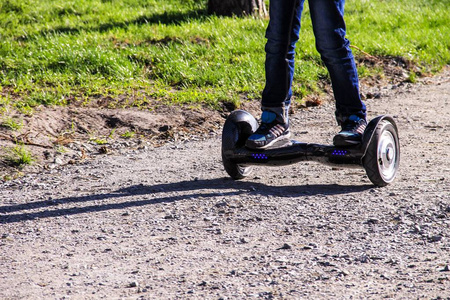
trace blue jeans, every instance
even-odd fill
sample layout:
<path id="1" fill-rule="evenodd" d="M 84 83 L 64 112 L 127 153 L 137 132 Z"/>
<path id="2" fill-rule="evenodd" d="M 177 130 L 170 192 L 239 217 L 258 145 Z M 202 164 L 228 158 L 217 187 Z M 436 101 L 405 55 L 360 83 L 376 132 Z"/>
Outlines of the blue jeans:
<path id="1" fill-rule="evenodd" d="M 336 104 L 336 117 L 339 123 L 353 114 L 366 118 L 366 108 L 359 95 L 359 83 L 357 71 L 352 52 L 349 46 L 349 41 L 345 38 L 346 28 L 343 16 L 345 0 L 308 0 L 316 43 L 316 47 L 330 75 Z M 265 47 L 266 55 L 265 69 L 266 73 L 266 84 L 262 96 L 262 107 L 280 107 L 290 105 L 292 93 L 291 87 L 294 74 L 294 64 L 295 46 L 298 40 L 301 26 L 301 15 L 303 10 L 304 0 L 271 0 L 269 9 L 270 19 L 266 34 L 267 42 Z"/>

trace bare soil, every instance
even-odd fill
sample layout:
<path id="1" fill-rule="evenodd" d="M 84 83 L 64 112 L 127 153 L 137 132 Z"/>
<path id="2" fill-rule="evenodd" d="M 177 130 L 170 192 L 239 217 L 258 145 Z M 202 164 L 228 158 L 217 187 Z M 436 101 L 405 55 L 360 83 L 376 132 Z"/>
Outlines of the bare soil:
<path id="1" fill-rule="evenodd" d="M 281 299 L 450 299 L 450 73 L 448 69 L 438 76 L 422 80 L 416 84 L 393 82 L 382 87 L 367 86 L 363 89 L 371 118 L 381 114 L 393 114 L 399 128 L 401 148 L 401 166 L 396 182 L 384 188 L 374 188 L 362 169 L 339 169 L 315 163 L 302 163 L 281 168 L 256 168 L 249 177 L 241 181 L 232 181 L 223 170 L 220 157 L 220 132 L 223 116 L 204 111 L 145 112 L 130 110 L 117 111 L 82 108 L 58 108 L 42 110 L 26 121 L 25 128 L 36 128 L 27 134 L 20 131 L 21 138 L 43 158 L 38 165 L 22 171 L 27 175 L 0 184 L 0 299 Z M 329 143 L 336 130 L 333 102 L 325 100 L 321 106 L 295 110 L 291 116 L 294 138 L 306 142 Z M 112 129 L 117 136 L 131 130 L 151 138 L 112 139 L 102 146 L 93 140 L 110 136 Z M 10 132 L 2 131 L 3 143 L 12 137 Z M 257 103 L 248 103 L 250 111 L 257 113 Z M 54 151 L 57 140 L 65 150 Z"/>
<path id="2" fill-rule="evenodd" d="M 23 127 L 19 130 L 15 131 L 5 127 L 0 127 L 0 158 L 0 178 L 39 172 L 43 169 L 47 169 L 62 165 L 80 163 L 86 159 L 102 154 L 114 153 L 121 149 L 133 147 L 152 146 L 160 146 L 168 142 L 177 142 L 189 140 L 195 137 L 204 137 L 219 131 L 223 118 L 219 112 L 210 110 L 192 109 L 183 109 L 183 107 L 161 107 L 153 111 L 129 108 L 130 109 L 110 109 L 95 107 L 83 107 L 70 106 L 66 107 L 38 107 L 32 115 L 26 116 L 16 113 L 7 117 L 22 121 Z M 7 161 L 8 149 L 22 145 L 33 154 L 34 164 L 17 166 Z"/>

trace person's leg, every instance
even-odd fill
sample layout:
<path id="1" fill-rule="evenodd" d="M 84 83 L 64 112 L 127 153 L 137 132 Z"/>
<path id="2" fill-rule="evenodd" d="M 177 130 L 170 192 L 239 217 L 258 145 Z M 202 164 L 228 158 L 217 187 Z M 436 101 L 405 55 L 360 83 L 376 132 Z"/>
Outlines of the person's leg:
<path id="1" fill-rule="evenodd" d="M 304 0 L 271 0 L 269 10 L 270 19 L 266 34 L 267 42 L 265 47 L 266 55 L 265 69 L 266 79 L 266 84 L 262 94 L 262 107 L 274 107 L 289 106 L 292 93 L 291 87 L 294 73 L 294 67 L 295 45 L 299 38 L 301 13 L 302 13 Z"/>
<path id="2" fill-rule="evenodd" d="M 366 123 L 366 106 L 361 100 L 359 93 L 359 83 L 357 71 L 353 55 L 350 48 L 350 44 L 346 37 L 346 27 L 343 16 L 344 14 L 344 0 L 315 0 L 309 2 L 314 33 L 316 40 L 316 47 L 319 52 L 324 63 L 329 71 L 336 104 L 336 118 L 338 123 L 342 126 L 342 130 L 334 140 L 335 144 L 344 145 L 354 144 L 360 142 Z"/>
<path id="3" fill-rule="evenodd" d="M 304 0 L 271 0 L 269 10 L 270 21 L 266 33 L 267 42 L 265 47 L 266 55 L 265 69 L 266 79 L 266 84 L 262 94 L 261 108 L 262 108 L 261 124 L 257 131 L 247 140 L 246 146 L 252 148 L 266 148 L 270 146 L 280 139 L 284 139 L 289 137 L 289 130 L 288 111 L 292 94 L 291 88 L 294 72 L 294 67 L 295 45 L 299 38 L 300 25 L 300 21 Z"/>

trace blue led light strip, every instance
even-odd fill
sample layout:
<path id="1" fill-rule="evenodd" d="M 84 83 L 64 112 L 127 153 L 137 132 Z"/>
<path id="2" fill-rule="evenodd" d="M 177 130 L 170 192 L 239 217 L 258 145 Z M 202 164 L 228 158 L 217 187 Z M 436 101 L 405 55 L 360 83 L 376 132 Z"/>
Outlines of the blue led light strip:
<path id="1" fill-rule="evenodd" d="M 265 154 L 261 153 L 252 153 L 251 155 L 253 159 L 262 160 L 267 160 L 268 158 Z"/>
<path id="2" fill-rule="evenodd" d="M 334 150 L 332 153 L 332 155 L 337 156 L 344 156 L 348 154 L 348 151 L 346 150 Z"/>

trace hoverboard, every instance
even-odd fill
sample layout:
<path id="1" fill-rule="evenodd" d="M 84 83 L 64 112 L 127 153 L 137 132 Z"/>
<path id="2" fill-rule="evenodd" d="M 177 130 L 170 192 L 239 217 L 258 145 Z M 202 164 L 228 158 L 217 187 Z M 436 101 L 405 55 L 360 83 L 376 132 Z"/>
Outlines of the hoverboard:
<path id="1" fill-rule="evenodd" d="M 245 142 L 250 135 L 254 133 L 258 126 L 256 119 L 249 113 L 243 110 L 236 110 L 229 115 L 224 125 L 222 135 L 222 159 L 225 170 L 233 179 L 241 179 L 249 175 L 252 171 L 252 166 L 281 166 L 294 164 L 303 161 L 314 161 L 333 166 L 359 168 L 364 168 L 369 179 L 375 186 L 385 186 L 391 183 L 395 178 L 398 170 L 400 158 L 400 148 L 397 127 L 393 118 L 387 115 L 379 116 L 370 121 L 365 130 L 361 144 L 343 147 L 310 143 L 303 143 L 295 140 L 285 141 L 281 144 L 276 144 L 264 150 L 256 150 L 245 147 Z"/>

